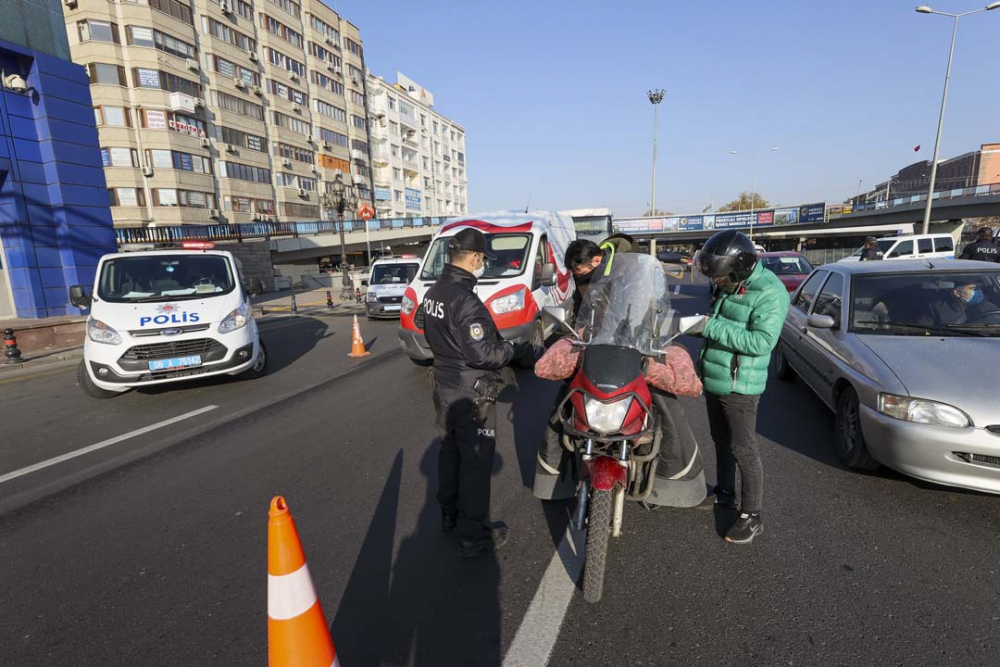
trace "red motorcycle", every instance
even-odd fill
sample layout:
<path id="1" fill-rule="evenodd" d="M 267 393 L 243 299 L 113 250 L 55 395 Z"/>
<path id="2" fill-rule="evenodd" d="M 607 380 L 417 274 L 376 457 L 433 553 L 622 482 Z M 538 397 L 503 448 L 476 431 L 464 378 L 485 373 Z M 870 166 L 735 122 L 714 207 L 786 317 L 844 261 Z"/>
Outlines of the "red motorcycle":
<path id="1" fill-rule="evenodd" d="M 578 530 L 587 529 L 583 590 L 587 602 L 598 602 L 602 596 L 610 536 L 620 536 L 625 501 L 646 501 L 651 495 L 661 443 L 661 416 L 655 406 L 644 372 L 649 358 L 660 356 L 668 343 L 678 334 L 678 321 L 671 307 L 662 268 L 654 258 L 637 254 L 615 256 L 612 273 L 591 282 L 577 318 L 576 328 L 570 327 L 563 308 L 545 308 L 547 319 L 554 319 L 573 334 L 575 347 L 582 350 L 582 358 L 558 411 L 563 423 L 563 446 L 575 456 L 579 478 L 574 521 Z"/>

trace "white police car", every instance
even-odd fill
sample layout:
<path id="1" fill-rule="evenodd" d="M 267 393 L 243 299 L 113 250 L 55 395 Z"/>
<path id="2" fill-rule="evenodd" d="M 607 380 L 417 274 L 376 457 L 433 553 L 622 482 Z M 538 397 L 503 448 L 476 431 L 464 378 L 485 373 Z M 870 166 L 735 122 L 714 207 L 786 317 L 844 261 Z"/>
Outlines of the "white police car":
<path id="1" fill-rule="evenodd" d="M 237 261 L 230 252 L 213 250 L 212 243 L 183 243 L 180 248 L 104 255 L 99 262 L 93 293 L 88 295 L 82 285 L 70 288 L 71 302 L 77 307 L 90 309 L 83 359 L 78 370 L 78 384 L 92 397 L 107 398 L 132 388 L 216 375 L 246 375 L 253 378 L 265 374 L 267 358 Z"/>
<path id="2" fill-rule="evenodd" d="M 366 298 L 366 314 L 369 319 L 388 317 L 397 319 L 400 315 L 402 299 L 406 289 L 416 276 L 420 266 L 420 259 L 414 255 L 405 255 L 400 257 L 380 259 L 373 263 L 369 276 Z"/>

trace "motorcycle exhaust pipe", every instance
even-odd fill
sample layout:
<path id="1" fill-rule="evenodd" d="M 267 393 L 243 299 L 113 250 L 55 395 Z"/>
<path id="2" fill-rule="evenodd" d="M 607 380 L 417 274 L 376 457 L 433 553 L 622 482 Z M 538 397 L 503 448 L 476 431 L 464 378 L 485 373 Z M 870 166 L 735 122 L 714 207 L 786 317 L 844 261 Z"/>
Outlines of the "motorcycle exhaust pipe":
<path id="1" fill-rule="evenodd" d="M 590 482 L 589 479 L 585 479 L 579 485 L 576 511 L 573 520 L 575 530 L 579 532 L 583 531 L 586 524 L 586 520 L 588 507 Z"/>

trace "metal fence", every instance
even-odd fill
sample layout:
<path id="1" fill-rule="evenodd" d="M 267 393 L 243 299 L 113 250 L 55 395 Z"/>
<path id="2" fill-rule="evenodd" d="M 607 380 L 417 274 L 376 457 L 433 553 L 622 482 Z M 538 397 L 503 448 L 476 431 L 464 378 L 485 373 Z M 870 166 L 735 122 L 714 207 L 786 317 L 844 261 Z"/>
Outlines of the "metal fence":
<path id="1" fill-rule="evenodd" d="M 163 243 L 187 241 L 241 241 L 245 239 L 310 236 L 325 234 L 340 234 L 340 222 L 318 221 L 230 223 L 211 225 L 183 225 L 115 228 L 118 244 L 153 243 Z M 371 232 L 401 229 L 438 227 L 449 218 L 443 217 L 425 217 L 421 218 L 403 218 L 363 220 L 344 220 L 344 233 L 364 232 L 366 227 Z"/>
<path id="2" fill-rule="evenodd" d="M 1000 195 L 1000 183 L 984 184 L 973 187 L 969 187 L 938 191 L 934 192 L 934 201 L 962 197 L 996 195 Z M 921 202 L 927 202 L 927 193 L 922 194 L 895 198 L 888 201 L 883 200 L 863 203 L 852 207 L 852 212 L 857 212 L 889 208 Z M 839 216 L 831 214 L 831 218 Z"/>
<path id="3" fill-rule="evenodd" d="M 837 262 L 842 259 L 851 255 L 858 249 L 853 247 L 851 248 L 838 248 L 822 249 L 806 250 L 801 253 L 815 266 Z"/>

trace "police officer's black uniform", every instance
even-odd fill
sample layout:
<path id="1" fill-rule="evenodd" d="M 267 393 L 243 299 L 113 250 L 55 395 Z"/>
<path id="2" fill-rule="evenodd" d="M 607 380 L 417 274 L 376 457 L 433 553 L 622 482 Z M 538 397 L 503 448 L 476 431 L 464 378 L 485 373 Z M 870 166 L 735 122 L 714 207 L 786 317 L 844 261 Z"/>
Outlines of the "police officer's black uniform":
<path id="1" fill-rule="evenodd" d="M 963 259 L 1000 263 L 1000 250 L 992 238 L 979 238 L 981 239 L 966 246 L 959 259 Z"/>
<path id="2" fill-rule="evenodd" d="M 486 307 L 474 292 L 477 279 L 472 273 L 448 263 L 422 303 L 426 339 L 434 355 L 435 407 L 442 438 L 439 460 L 439 486 L 438 497 L 443 513 L 443 527 L 448 531 L 456 518 L 464 555 L 475 555 L 490 547 L 493 538 L 485 526 L 489 510 L 490 484 L 495 446 L 495 423 L 494 404 L 501 385 L 498 372 L 522 351 L 501 338 Z M 482 232 L 467 228 L 455 235 L 449 244 L 449 250 L 467 250 L 489 255 Z"/>

